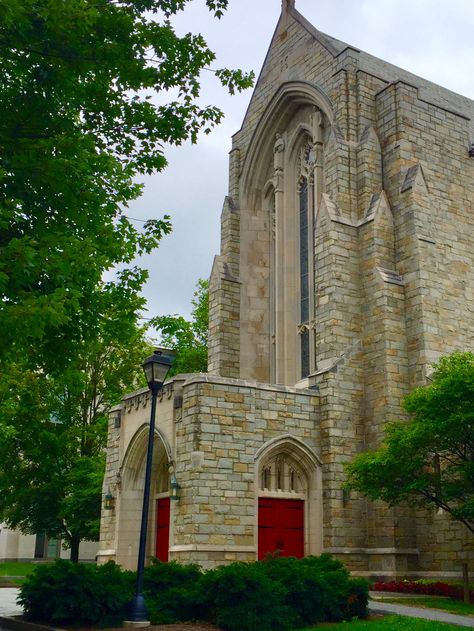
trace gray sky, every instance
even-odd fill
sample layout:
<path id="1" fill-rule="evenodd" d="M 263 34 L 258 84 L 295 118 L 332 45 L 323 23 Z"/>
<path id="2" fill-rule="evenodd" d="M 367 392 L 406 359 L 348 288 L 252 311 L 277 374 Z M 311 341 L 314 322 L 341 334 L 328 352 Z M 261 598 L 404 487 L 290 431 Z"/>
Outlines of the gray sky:
<path id="1" fill-rule="evenodd" d="M 163 173 L 144 179 L 145 189 L 142 198 L 129 207 L 127 214 L 139 218 L 159 217 L 166 213 L 172 215 L 173 233 L 165 238 L 156 253 L 141 260 L 140 264 L 149 269 L 150 277 L 146 290 L 150 315 L 177 313 L 189 315 L 191 299 L 197 279 L 209 275 L 214 255 L 219 252 L 219 220 L 223 199 L 227 192 L 227 157 L 231 144 L 231 135 L 239 129 L 252 91 L 233 97 L 229 97 L 210 73 L 204 73 L 202 103 L 218 105 L 226 114 L 225 121 L 209 136 L 203 136 L 196 146 L 187 145 L 166 150 L 169 165 Z M 318 29 L 334 37 L 452 90 L 474 99 L 474 0 L 323 0 L 296 0 L 297 9 Z M 204 0 L 194 0 L 176 22 L 179 31 L 201 32 L 217 55 L 216 67 L 254 69 L 258 75 L 279 16 L 281 0 L 230 0 L 229 10 L 220 21 L 214 20 L 205 7 Z"/>

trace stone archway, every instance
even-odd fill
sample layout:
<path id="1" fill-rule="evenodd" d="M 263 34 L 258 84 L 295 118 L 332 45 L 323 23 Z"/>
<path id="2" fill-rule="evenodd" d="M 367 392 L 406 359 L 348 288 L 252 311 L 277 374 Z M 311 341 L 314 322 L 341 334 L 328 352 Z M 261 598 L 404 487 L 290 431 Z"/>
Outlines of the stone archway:
<path id="1" fill-rule="evenodd" d="M 286 435 L 268 442 L 257 452 L 256 509 L 257 518 L 256 533 L 258 545 L 258 559 L 264 558 L 266 554 L 278 552 L 280 555 L 301 557 L 310 554 L 320 554 L 322 550 L 322 506 L 321 469 L 319 459 L 304 442 L 290 435 Z"/>
<path id="2" fill-rule="evenodd" d="M 147 446 L 149 431 L 149 424 L 144 424 L 137 431 L 131 440 L 124 457 L 120 472 L 121 486 L 118 500 L 116 561 L 121 565 L 128 568 L 134 568 L 137 560 L 143 498 Z M 169 537 L 169 471 L 172 463 L 170 446 L 159 430 L 155 430 L 152 475 L 146 557 L 157 555 L 158 522 L 161 518 L 161 526 L 164 526 L 162 515 L 158 518 L 158 509 L 163 510 L 163 503 L 159 505 L 160 500 L 168 499 L 168 510 L 167 515 L 168 527 L 161 530 L 161 535 Z M 169 540 L 165 546 L 160 539 L 159 551 L 162 557 L 169 546 Z"/>

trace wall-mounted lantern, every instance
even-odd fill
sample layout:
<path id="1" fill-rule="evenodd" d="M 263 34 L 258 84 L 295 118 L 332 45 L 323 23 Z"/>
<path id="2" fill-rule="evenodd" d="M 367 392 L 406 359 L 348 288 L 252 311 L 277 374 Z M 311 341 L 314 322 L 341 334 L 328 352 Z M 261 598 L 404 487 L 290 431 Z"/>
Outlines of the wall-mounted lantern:
<path id="1" fill-rule="evenodd" d="M 172 472 L 170 478 L 170 499 L 174 501 L 178 501 L 180 496 L 179 490 L 180 492 L 181 487 L 178 482 L 174 472 Z"/>
<path id="2" fill-rule="evenodd" d="M 470 147 L 468 151 L 469 155 L 470 158 L 474 158 L 474 142 L 470 144 Z"/>
<path id="3" fill-rule="evenodd" d="M 107 510 L 113 510 L 115 506 L 115 497 L 113 496 L 109 487 L 107 492 L 104 498 L 104 509 Z"/>

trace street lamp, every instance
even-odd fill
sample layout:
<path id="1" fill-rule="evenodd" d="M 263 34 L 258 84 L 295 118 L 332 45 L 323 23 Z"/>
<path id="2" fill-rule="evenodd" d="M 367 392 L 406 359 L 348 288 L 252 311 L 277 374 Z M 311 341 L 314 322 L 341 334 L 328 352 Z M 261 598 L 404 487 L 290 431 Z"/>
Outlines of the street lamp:
<path id="1" fill-rule="evenodd" d="M 157 348 L 152 356 L 146 358 L 142 366 L 152 395 L 151 403 L 150 424 L 145 475 L 145 481 L 142 512 L 137 572 L 136 591 L 130 605 L 130 616 L 128 622 L 144 623 L 148 621 L 149 617 L 143 593 L 143 580 L 146 544 L 151 477 L 157 396 L 162 387 L 174 359 L 174 352 L 163 348 Z"/>

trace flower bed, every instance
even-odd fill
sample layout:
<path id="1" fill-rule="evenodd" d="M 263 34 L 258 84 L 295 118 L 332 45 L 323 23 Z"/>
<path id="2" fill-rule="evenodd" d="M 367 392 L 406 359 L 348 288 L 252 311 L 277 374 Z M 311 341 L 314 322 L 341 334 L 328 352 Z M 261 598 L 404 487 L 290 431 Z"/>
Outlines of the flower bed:
<path id="1" fill-rule="evenodd" d="M 458 586 L 439 581 L 412 581 L 404 580 L 402 581 L 376 582 L 372 584 L 371 589 L 375 591 L 381 591 L 428 595 L 448 597 L 458 600 L 464 600 L 464 594 L 463 588 Z M 470 591 L 470 601 L 474 603 L 474 591 Z"/>

